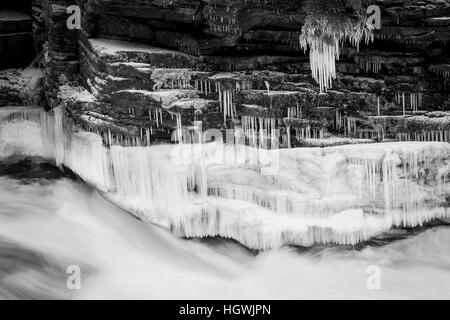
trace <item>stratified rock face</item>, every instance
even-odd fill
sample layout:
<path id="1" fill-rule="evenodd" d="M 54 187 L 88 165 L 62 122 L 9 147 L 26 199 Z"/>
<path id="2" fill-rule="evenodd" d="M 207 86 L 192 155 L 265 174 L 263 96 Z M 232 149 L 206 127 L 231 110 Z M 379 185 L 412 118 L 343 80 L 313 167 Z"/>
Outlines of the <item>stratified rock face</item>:
<path id="1" fill-rule="evenodd" d="M 360 51 L 345 43 L 337 66 L 338 78 L 328 92 L 320 93 L 317 83 L 312 79 L 308 54 L 301 51 L 298 39 L 305 19 L 304 1 L 277 1 L 153 0 L 91 0 L 77 1 L 82 10 L 82 31 L 68 31 L 64 24 L 66 17 L 64 1 L 40 0 L 33 5 L 38 16 L 48 24 L 48 57 L 47 70 L 50 104 L 57 105 L 57 86 L 74 80 L 79 72 L 82 85 L 95 96 L 95 103 L 70 103 L 69 109 L 76 120 L 84 127 L 119 136 L 124 140 L 145 145 L 149 143 L 143 133 L 150 131 L 152 140 L 170 140 L 171 133 L 181 125 L 190 130 L 201 121 L 203 128 L 223 129 L 248 126 L 248 130 L 266 130 L 263 123 L 275 123 L 275 128 L 282 129 L 283 146 L 310 145 L 326 145 L 326 142 L 304 141 L 319 138 L 334 137 L 368 139 L 404 139 L 403 116 L 426 115 L 429 111 L 444 110 L 449 96 L 449 74 L 450 5 L 444 1 L 377 1 L 382 9 L 382 29 L 375 32 L 375 41 L 368 45 L 361 44 Z M 435 130 L 432 125 L 425 130 Z"/>
<path id="2" fill-rule="evenodd" d="M 359 51 L 348 44 L 343 44 L 333 89 L 322 94 L 311 76 L 309 55 L 300 49 L 299 38 L 305 19 L 305 0 L 238 1 L 226 0 L 77 0 L 82 16 L 82 30 L 69 30 L 65 24 L 69 15 L 65 9 L 74 2 L 63 0 L 33 0 L 31 6 L 35 48 L 42 66 L 46 68 L 46 93 L 49 104 L 54 107 L 62 102 L 58 97 L 58 87 L 76 82 L 95 96 L 95 101 L 87 103 L 67 102 L 68 108 L 78 123 L 85 127 L 122 137 L 121 141 L 133 141 L 138 144 L 149 144 L 143 133 L 149 132 L 152 140 L 170 141 L 173 131 L 184 126 L 189 132 L 201 122 L 203 128 L 230 129 L 241 127 L 246 131 L 281 129 L 284 147 L 300 145 L 326 145 L 326 142 L 308 141 L 332 137 L 360 139 L 410 139 L 418 136 L 405 136 L 404 117 L 440 115 L 427 113 L 437 110 L 445 111 L 449 102 L 450 52 L 450 3 L 441 0 L 375 1 L 381 8 L 382 28 L 375 32 L 375 42 L 361 45 Z M 421 129 L 429 132 L 435 130 L 434 125 Z"/>

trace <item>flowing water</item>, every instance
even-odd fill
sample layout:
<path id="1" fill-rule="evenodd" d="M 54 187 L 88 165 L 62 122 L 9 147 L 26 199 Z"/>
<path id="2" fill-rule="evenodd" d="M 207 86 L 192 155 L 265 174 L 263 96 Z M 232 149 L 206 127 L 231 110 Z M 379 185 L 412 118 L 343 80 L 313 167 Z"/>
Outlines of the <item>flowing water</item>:
<path id="1" fill-rule="evenodd" d="M 167 231 L 135 219 L 131 215 L 108 202 L 94 189 L 51 166 L 35 159 L 2 161 L 0 174 L 0 299 L 55 299 L 99 299 L 103 298 L 146 299 L 256 299 L 365 298 L 375 299 L 420 298 L 450 299 L 450 227 L 437 227 L 381 246 L 347 247 L 314 247 L 309 249 L 283 248 L 261 253 L 252 252 L 233 242 L 218 239 L 202 240 L 185 240 L 175 238 Z M 380 290 L 370 290 L 367 285 L 368 275 L 367 271 L 369 266 L 378 266 L 381 273 Z M 70 290 L 67 284 L 69 266 L 79 266 L 81 273 L 80 290 Z"/>

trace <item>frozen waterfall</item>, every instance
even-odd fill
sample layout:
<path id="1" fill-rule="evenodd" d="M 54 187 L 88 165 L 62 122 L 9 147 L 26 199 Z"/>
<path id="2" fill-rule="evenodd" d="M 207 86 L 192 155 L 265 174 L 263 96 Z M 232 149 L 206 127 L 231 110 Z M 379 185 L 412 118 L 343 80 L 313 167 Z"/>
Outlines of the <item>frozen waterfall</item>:
<path id="1" fill-rule="evenodd" d="M 394 227 L 415 227 L 437 218 L 448 218 L 446 197 L 450 190 L 450 144 L 435 142 L 407 142 L 354 145 L 326 148 L 305 148 L 278 150 L 257 149 L 241 145 L 236 146 L 217 143 L 193 145 L 164 145 L 148 147 L 105 147 L 101 137 L 93 133 L 75 131 L 65 123 L 63 109 L 57 108 L 52 114 L 33 108 L 0 108 L 0 157 L 16 155 L 39 156 L 69 168 L 87 182 L 97 187 L 110 200 L 145 220 L 171 228 L 178 236 L 193 237 L 220 236 L 235 239 L 250 248 L 267 249 L 284 245 L 310 246 L 316 243 L 355 244 L 380 234 Z"/>

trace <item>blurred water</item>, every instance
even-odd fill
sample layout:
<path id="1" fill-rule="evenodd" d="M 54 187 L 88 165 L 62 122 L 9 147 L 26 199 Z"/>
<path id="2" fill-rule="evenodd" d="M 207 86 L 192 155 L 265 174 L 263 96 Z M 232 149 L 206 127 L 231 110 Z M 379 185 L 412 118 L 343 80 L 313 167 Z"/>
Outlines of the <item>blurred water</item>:
<path id="1" fill-rule="evenodd" d="M 73 179 L 47 164 L 34 161 L 6 162 L 2 161 L 0 168 L 0 299 L 104 299 L 310 299 L 314 298 L 335 299 L 349 298 L 353 299 L 450 298 L 450 229 L 445 227 L 435 228 L 383 246 L 366 246 L 362 249 L 335 247 L 302 250 L 287 248 L 258 254 L 251 252 L 232 242 L 218 239 L 198 241 L 175 239 L 170 233 L 157 227 L 142 223 L 105 200 L 97 191 Z M 67 268 L 74 265 L 81 267 L 81 290 L 70 290 L 67 286 Z M 369 290 L 366 284 L 368 278 L 367 267 L 377 265 L 381 271 L 381 290 Z"/>

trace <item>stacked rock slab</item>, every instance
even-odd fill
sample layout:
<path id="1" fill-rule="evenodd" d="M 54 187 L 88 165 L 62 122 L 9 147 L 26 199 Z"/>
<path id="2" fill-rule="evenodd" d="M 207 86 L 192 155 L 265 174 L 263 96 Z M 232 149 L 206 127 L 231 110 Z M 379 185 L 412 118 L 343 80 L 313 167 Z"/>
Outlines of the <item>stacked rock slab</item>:
<path id="1" fill-rule="evenodd" d="M 76 120 L 95 130 L 105 131 L 120 128 L 120 135 L 141 140 L 148 131 L 154 134 L 154 140 L 168 141 L 181 124 L 190 130 L 201 121 L 203 128 L 228 129 L 242 126 L 242 116 L 253 121 L 274 121 L 284 136 L 315 136 L 315 130 L 323 137 L 398 139 L 398 134 L 404 134 L 405 118 L 420 116 L 436 118 L 449 104 L 450 3 L 441 0 L 375 1 L 382 9 L 382 29 L 375 32 L 375 41 L 358 49 L 344 43 L 337 66 L 338 76 L 331 90 L 322 94 L 311 76 L 308 54 L 300 49 L 298 38 L 305 20 L 305 1 L 170 0 L 80 0 L 76 1 L 54 0 L 35 0 L 31 3 L 35 53 L 45 52 L 46 86 L 47 99 L 52 108 L 63 102 L 57 98 L 60 85 L 82 86 L 95 96 L 95 103 L 66 103 Z M 82 17 L 81 30 L 69 30 L 66 25 L 68 5 L 80 5 Z M 110 44 L 120 44 L 115 52 L 100 52 L 94 48 L 99 44 Z M 97 121 L 86 122 L 86 118 L 94 120 L 97 116 L 105 120 L 100 129 Z M 435 121 L 428 126 L 421 126 L 420 130 L 433 131 Z M 166 104 L 173 97 L 180 102 Z M 284 144 L 293 146 L 290 140 Z"/>
<path id="2" fill-rule="evenodd" d="M 121 134 L 141 138 L 146 129 L 152 131 L 156 140 L 169 140 L 172 132 L 179 126 L 179 114 L 182 126 L 191 127 L 200 120 L 205 128 L 224 129 L 242 125 L 242 116 L 254 119 L 273 119 L 284 134 L 311 130 L 306 136 L 314 135 L 313 131 L 324 132 L 318 136 L 342 136 L 348 138 L 396 138 L 403 127 L 399 118 L 421 115 L 437 110 L 442 110 L 449 98 L 446 68 L 449 50 L 450 28 L 448 21 L 450 6 L 446 3 L 434 0 L 405 2 L 383 1 L 378 3 L 382 8 L 382 29 L 376 31 L 374 44 L 362 45 L 359 51 L 349 45 L 344 45 L 340 60 L 337 65 L 338 78 L 328 92 L 320 93 L 317 85 L 311 77 L 308 56 L 299 49 L 298 39 L 305 17 L 303 1 L 146 1 L 90 0 L 79 1 L 83 16 L 82 30 L 78 32 L 79 55 L 83 85 L 96 96 L 97 104 L 72 113 L 79 118 L 86 112 L 108 117 L 115 128 L 122 128 Z M 96 44 L 108 49 L 102 53 L 95 49 Z M 99 127 L 97 122 L 89 123 L 83 122 L 88 127 Z M 223 97 L 232 107 L 223 109 Z M 115 53 L 107 51 L 117 45 Z M 102 121 L 101 131 L 108 129 Z M 173 105 L 174 99 L 181 102 Z"/>

